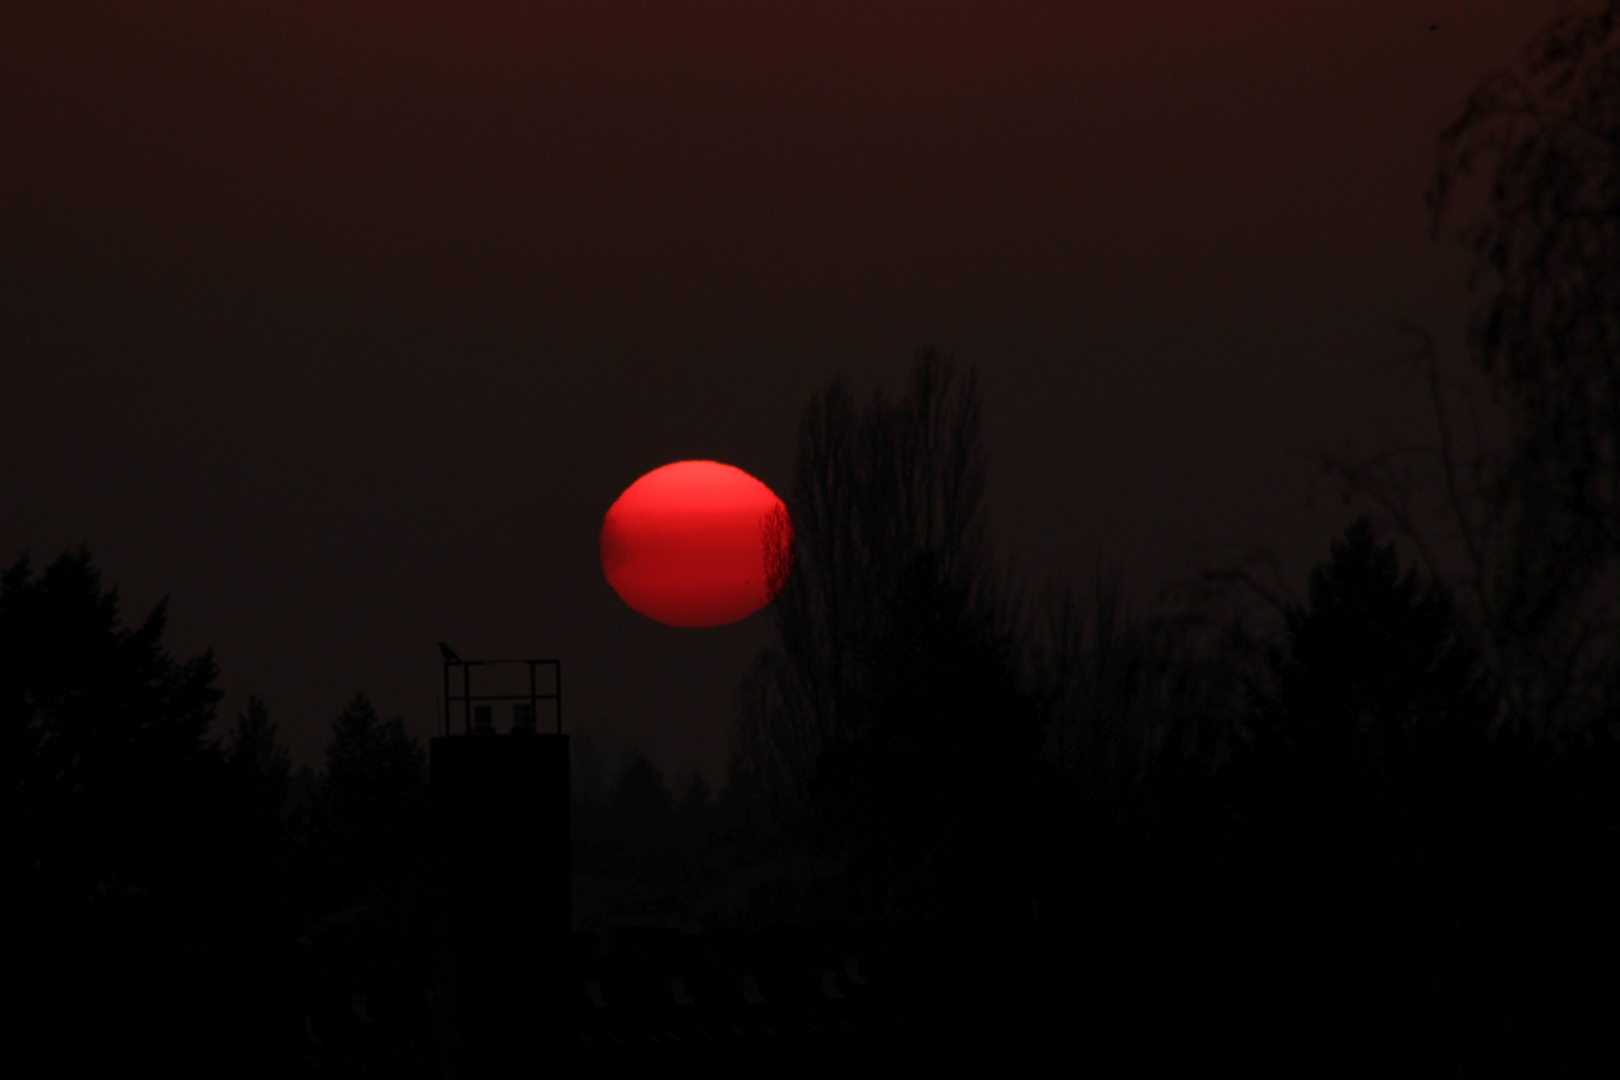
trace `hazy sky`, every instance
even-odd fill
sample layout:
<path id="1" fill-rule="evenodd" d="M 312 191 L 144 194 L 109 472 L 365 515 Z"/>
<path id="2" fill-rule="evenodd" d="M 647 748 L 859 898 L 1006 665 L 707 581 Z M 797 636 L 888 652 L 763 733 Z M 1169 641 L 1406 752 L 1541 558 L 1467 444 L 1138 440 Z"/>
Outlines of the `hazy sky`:
<path id="1" fill-rule="evenodd" d="M 786 496 L 799 412 L 829 378 L 897 391 L 916 347 L 931 343 L 980 368 L 994 539 L 1031 579 L 1122 564 L 1142 598 L 1205 551 L 1268 544 L 1300 575 L 1347 516 L 1329 487 L 1307 505 L 1317 452 L 1423 436 L 1424 399 L 1389 366 L 1409 349 L 1400 321 L 1428 325 L 1458 362 L 1465 297 L 1461 255 L 1430 242 L 1422 196 L 1438 131 L 1482 73 L 1508 62 L 1565 3 L 1551 0 L 1185 0 L 1143 4 L 1085 2 L 526 2 L 24 3 L 8 4 L 0 73 L 0 562 L 85 542 L 135 619 L 168 593 L 177 653 L 216 649 L 228 719 L 259 692 L 300 760 L 317 762 L 331 719 L 358 688 L 421 735 L 433 733 L 441 638 L 466 655 L 561 657 L 568 729 L 651 751 L 673 778 L 722 765 L 736 677 L 769 636 L 765 616 L 714 631 L 670 630 L 632 613 L 602 580 L 596 550 L 601 515 L 628 482 L 667 460 L 713 457 L 746 468 Z"/>

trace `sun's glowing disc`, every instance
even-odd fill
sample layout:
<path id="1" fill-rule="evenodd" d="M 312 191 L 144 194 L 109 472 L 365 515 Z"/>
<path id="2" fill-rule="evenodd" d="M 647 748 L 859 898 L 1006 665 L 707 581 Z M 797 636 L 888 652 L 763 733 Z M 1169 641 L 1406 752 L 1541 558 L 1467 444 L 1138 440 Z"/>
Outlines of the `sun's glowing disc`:
<path id="1" fill-rule="evenodd" d="M 619 496 L 604 516 L 599 544 L 604 576 L 624 602 L 642 615 L 673 626 L 710 627 L 739 621 L 768 603 L 785 580 L 791 531 L 785 505 L 768 486 L 741 469 L 714 461 L 689 460 L 667 464 L 640 477 Z"/>

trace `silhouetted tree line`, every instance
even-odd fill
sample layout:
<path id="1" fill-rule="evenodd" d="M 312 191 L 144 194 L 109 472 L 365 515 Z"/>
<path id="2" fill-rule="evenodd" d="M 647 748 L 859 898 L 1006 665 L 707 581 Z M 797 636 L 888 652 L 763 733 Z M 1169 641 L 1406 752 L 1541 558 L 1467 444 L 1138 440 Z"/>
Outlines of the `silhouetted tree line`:
<path id="1" fill-rule="evenodd" d="M 86 550 L 65 553 L 38 574 L 24 557 L 0 577 L 0 726 L 6 741 L 6 823 L 19 1034 L 27 1048 L 64 1067 L 142 1063 L 171 1074 L 366 1072 L 421 1074 L 431 1062 L 430 1028 L 425 1024 L 429 927 L 425 907 L 426 772 L 423 751 L 397 720 L 381 722 L 366 697 L 358 695 L 335 720 L 326 765 L 306 804 L 289 813 L 290 761 L 262 700 L 254 697 L 222 741 L 210 733 L 219 697 L 211 654 L 178 661 L 163 649 L 166 600 L 133 630 L 123 625 L 116 588 L 105 590 Z"/>
<path id="2" fill-rule="evenodd" d="M 133 628 L 124 625 L 117 589 L 105 588 L 88 552 L 80 548 L 37 570 L 26 556 L 0 574 L 0 737 L 4 737 L 6 867 L 13 947 L 8 972 L 17 991 L 13 1051 L 69 1069 L 143 1064 L 169 1075 L 431 1075 L 439 1068 L 431 999 L 438 946 L 425 752 L 398 719 L 386 719 L 359 693 L 335 716 L 322 770 L 297 777 L 263 698 L 253 697 L 221 738 L 213 731 L 220 694 L 212 655 L 176 660 L 164 647 L 167 600 Z M 601 840 L 618 845 L 609 866 L 637 889 L 635 916 L 674 911 L 707 893 L 738 852 L 748 856 L 751 811 L 730 788 L 716 795 L 694 774 L 677 800 L 650 759 L 630 753 L 605 797 L 578 799 L 579 848 L 588 866 Z"/>
<path id="3" fill-rule="evenodd" d="M 735 890 L 735 880 L 767 857 L 762 826 L 766 818 L 765 796 L 732 762 L 724 785 L 716 792 L 700 771 L 692 772 L 678 794 L 652 760 L 634 748 L 621 756 L 610 787 L 606 784 L 599 749 L 588 734 L 572 735 L 575 784 L 570 810 L 575 878 L 574 925 L 590 933 L 625 922 L 658 922 L 687 931 L 747 922 L 726 896 Z"/>
<path id="4" fill-rule="evenodd" d="M 1421 553 L 1424 571 L 1406 565 L 1366 517 L 1353 521 L 1313 571 L 1304 603 L 1280 602 L 1281 627 L 1268 637 L 1206 602 L 1141 616 L 1101 577 L 1089 598 L 1063 587 L 1029 606 L 1000 581 L 985 546 L 976 386 L 944 357 L 921 353 L 904 396 L 859 405 L 838 382 L 813 399 L 801 424 L 791 500 L 791 574 L 772 607 L 776 636 L 739 688 L 738 761 L 773 796 L 774 872 L 754 887 L 772 918 L 930 923 L 958 934 L 965 954 L 1044 957 L 1017 970 L 1056 987 L 1093 1036 L 1178 1056 L 1177 1042 L 1306 1062 L 1341 1059 L 1452 1075 L 1613 1072 L 1620 932 L 1603 899 L 1620 857 L 1620 532 L 1616 532 L 1616 374 L 1620 361 L 1620 4 L 1556 21 L 1514 69 L 1485 80 L 1444 135 L 1432 198 L 1436 217 L 1466 210 L 1463 180 L 1485 171 L 1484 209 L 1462 235 L 1477 257 L 1480 304 L 1470 344 L 1509 421 L 1509 447 L 1464 460 L 1428 353 L 1436 409 L 1439 500 L 1461 537 L 1465 566 L 1444 567 L 1399 455 L 1326 464 Z"/>
<path id="5" fill-rule="evenodd" d="M 69 1061 L 111 1038 L 136 1055 L 162 1060 L 176 1036 L 176 1015 L 212 1013 L 200 987 L 216 976 L 224 960 L 207 944 L 230 929 L 229 906 L 238 897 L 215 860 L 233 857 L 224 815 L 232 797 L 220 751 L 205 738 L 217 697 L 211 657 L 178 662 L 161 649 L 167 606 L 160 604 L 133 630 L 121 625 L 116 592 L 103 592 L 84 552 L 65 555 L 36 576 L 26 559 L 6 569 L 0 586 L 0 713 L 3 717 L 8 880 L 20 1000 L 17 1031 L 37 1037 L 43 1050 Z M 181 998 L 158 1006 L 149 983 L 161 971 Z"/>
<path id="6" fill-rule="evenodd" d="M 1581 741 L 1544 739 L 1523 718 L 1449 587 L 1409 566 L 1358 517 L 1311 573 L 1308 600 L 1286 606 L 1281 633 L 1269 641 L 1197 608 L 1142 617 L 1101 577 L 1089 598 L 1060 588 L 1027 610 L 988 577 L 989 557 L 974 555 L 975 585 L 953 578 L 951 546 L 978 543 L 971 527 L 932 534 L 892 506 L 906 487 L 935 481 L 878 462 L 930 461 L 930 469 L 974 473 L 973 385 L 936 354 L 920 355 L 905 402 L 854 410 L 837 385 L 812 403 L 801 431 L 792 578 L 775 606 L 778 637 L 741 686 L 737 763 L 773 795 L 773 856 L 743 910 L 768 921 L 932 926 L 955 936 L 966 970 L 1048 986 L 1095 1037 L 1118 1049 L 1134 1042 L 1179 1058 L 1178 1040 L 1239 1051 L 1378 1062 L 1398 1054 L 1424 1072 L 1581 1071 L 1614 1059 L 1604 1033 L 1616 999 L 1601 975 L 1620 955 L 1599 883 L 1615 869 L 1620 823 L 1617 687 L 1592 686 L 1610 726 Z M 935 437 L 944 430 L 958 435 L 901 453 L 841 453 L 836 447 Z M 984 1000 L 975 1019 L 1034 1024 L 1038 1007 L 1008 1017 Z M 919 414 L 958 418 L 938 428 L 914 421 Z M 856 493 L 846 504 L 823 496 L 838 489 Z"/>

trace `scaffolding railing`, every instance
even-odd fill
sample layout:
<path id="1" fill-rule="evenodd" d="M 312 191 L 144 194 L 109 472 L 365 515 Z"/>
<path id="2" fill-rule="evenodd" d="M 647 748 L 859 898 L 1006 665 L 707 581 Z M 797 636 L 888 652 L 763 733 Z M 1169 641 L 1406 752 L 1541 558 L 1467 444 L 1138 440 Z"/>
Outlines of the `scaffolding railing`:
<path id="1" fill-rule="evenodd" d="M 555 733 L 562 734 L 560 659 L 498 659 L 464 660 L 453 655 L 445 655 L 443 659 L 444 735 L 451 735 L 454 704 L 462 704 L 464 735 L 485 734 L 494 732 L 490 706 L 475 703 L 496 702 L 514 702 L 513 733 L 536 732 L 538 706 L 542 702 L 554 703 Z M 528 692 L 516 693 L 475 694 L 473 690 L 473 668 L 512 667 L 520 665 L 528 668 Z M 542 691 L 539 676 L 540 669 L 549 669 L 550 691 Z M 453 693 L 452 671 L 460 668 L 460 694 Z"/>

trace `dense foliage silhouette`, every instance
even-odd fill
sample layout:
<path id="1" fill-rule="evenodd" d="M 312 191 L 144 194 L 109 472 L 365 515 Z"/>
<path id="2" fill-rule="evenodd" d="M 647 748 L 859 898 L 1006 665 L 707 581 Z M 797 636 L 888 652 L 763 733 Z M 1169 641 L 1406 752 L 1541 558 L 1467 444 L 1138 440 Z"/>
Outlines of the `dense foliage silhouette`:
<path id="1" fill-rule="evenodd" d="M 167 604 L 161 602 L 134 629 L 123 625 L 117 589 L 105 589 L 86 549 L 67 552 L 37 574 L 26 556 L 0 575 L 0 729 L 7 744 L 4 754 L 8 880 L 14 935 L 19 1034 L 64 1062 L 97 1060 L 113 1051 L 181 1067 L 233 1023 L 216 998 L 241 938 L 233 912 L 245 896 L 242 848 L 225 758 L 207 734 L 219 695 L 211 654 L 178 661 L 163 648 Z M 209 1030 L 200 1040 L 176 1027 L 179 1014 L 205 1021 Z"/>
<path id="2" fill-rule="evenodd" d="M 1479 81 L 1440 137 L 1438 159 L 1428 195 L 1435 235 L 1457 239 L 1471 256 L 1474 305 L 1468 328 L 1468 359 L 1490 394 L 1485 404 L 1468 384 L 1450 387 L 1432 339 L 1416 350 L 1435 417 L 1433 445 L 1325 458 L 1349 491 L 1373 502 L 1423 556 L 1431 573 L 1459 583 L 1458 597 L 1479 647 L 1498 672 L 1502 721 L 1554 742 L 1605 740 L 1613 686 L 1620 682 L 1620 332 L 1620 4 L 1611 2 L 1558 17 L 1511 64 Z M 1505 433 L 1501 439 L 1481 435 L 1495 426 Z"/>
<path id="3" fill-rule="evenodd" d="M 847 918 L 934 918 L 977 905 L 1030 909 L 1028 881 L 1013 886 L 1012 865 L 986 872 L 987 859 L 1001 860 L 1028 821 L 1015 808 L 1031 789 L 1025 776 L 1040 748 L 1039 714 L 1019 677 L 1009 603 L 1000 593 L 984 538 L 983 463 L 976 382 L 941 355 L 926 350 L 917 357 L 905 395 L 892 402 L 879 395 L 862 409 L 837 381 L 813 398 L 801 423 L 792 497 L 792 570 L 772 606 L 777 641 L 758 658 L 742 687 L 738 736 L 744 762 L 775 798 L 781 824 L 819 854 L 833 893 L 806 904 L 807 915 L 842 908 Z M 1023 890 L 1021 902 L 1000 893 Z"/>
<path id="4" fill-rule="evenodd" d="M 1380 1033 L 1375 1044 L 1362 1040 L 1366 1053 L 1399 1050 L 1435 1062 L 1444 1056 L 1446 1031 L 1433 983 L 1446 921 L 1458 912 L 1455 875 L 1479 824 L 1493 689 L 1444 588 L 1401 566 L 1392 546 L 1375 543 L 1368 519 L 1354 521 L 1311 575 L 1308 603 L 1288 610 L 1285 640 L 1272 654 L 1270 682 L 1257 693 L 1239 797 L 1247 823 L 1245 850 L 1257 897 L 1289 896 L 1290 902 L 1271 911 L 1271 945 L 1282 963 L 1287 939 L 1311 943 L 1309 969 L 1287 971 L 1286 979 L 1313 986 L 1315 1015 L 1296 1018 L 1301 1029 L 1320 1039 L 1339 1036 L 1359 1025 Z"/>
<path id="5" fill-rule="evenodd" d="M 328 1067 L 404 1075 L 426 1071 L 433 1059 L 429 1006 L 433 937 L 426 755 L 420 743 L 407 734 L 401 719 L 382 720 L 367 695 L 358 692 L 333 721 L 325 764 L 309 802 L 292 822 L 297 840 L 293 901 L 308 978 L 309 1031 L 320 1047 L 314 1056 Z"/>

